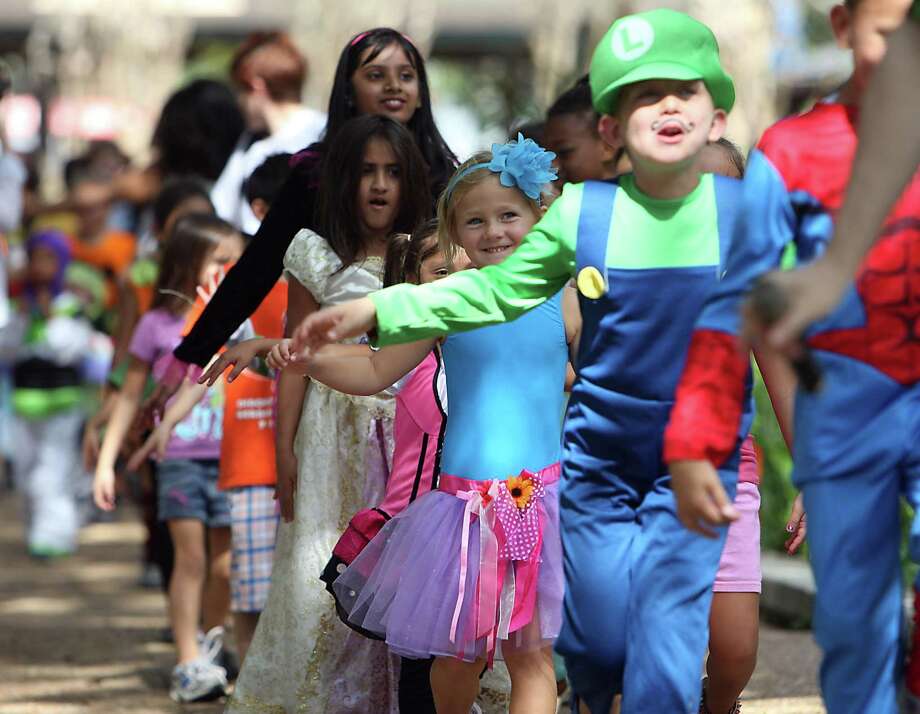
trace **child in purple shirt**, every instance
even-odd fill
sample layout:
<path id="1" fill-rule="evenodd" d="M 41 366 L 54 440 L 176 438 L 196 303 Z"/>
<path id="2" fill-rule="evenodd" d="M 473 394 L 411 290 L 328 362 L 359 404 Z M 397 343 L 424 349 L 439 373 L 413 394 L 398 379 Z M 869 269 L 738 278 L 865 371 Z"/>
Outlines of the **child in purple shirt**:
<path id="1" fill-rule="evenodd" d="M 159 455 L 158 484 L 158 515 L 167 523 L 175 548 L 175 564 L 169 586 L 169 609 L 178 662 L 172 673 L 170 696 L 180 702 L 200 701 L 224 695 L 227 684 L 226 671 L 213 660 L 209 637 L 199 638 L 198 624 L 217 633 L 228 613 L 229 601 L 230 516 L 228 499 L 217 487 L 222 415 L 219 392 L 209 393 L 174 429 L 173 436 Z M 215 282 L 222 265 L 235 261 L 243 250 L 242 237 L 232 226 L 213 216 L 191 215 L 177 222 L 163 250 L 153 305 L 137 325 L 129 346 L 130 363 L 110 417 L 97 462 L 94 489 L 96 504 L 106 511 L 114 508 L 115 463 L 123 441 L 137 415 L 147 377 L 180 341 L 198 285 Z"/>

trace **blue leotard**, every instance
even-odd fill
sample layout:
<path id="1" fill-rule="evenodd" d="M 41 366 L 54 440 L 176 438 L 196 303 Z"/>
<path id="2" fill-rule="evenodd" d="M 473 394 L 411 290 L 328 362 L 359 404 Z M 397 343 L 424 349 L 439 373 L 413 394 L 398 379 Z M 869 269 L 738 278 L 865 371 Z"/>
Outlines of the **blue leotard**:
<path id="1" fill-rule="evenodd" d="M 568 350 L 559 292 L 544 304 L 515 321 L 452 335 L 447 338 L 442 348 L 450 405 L 441 466 L 442 473 L 477 480 L 509 477 L 523 470 L 537 471 L 561 459 L 561 418 L 564 400 L 564 387 Z"/>

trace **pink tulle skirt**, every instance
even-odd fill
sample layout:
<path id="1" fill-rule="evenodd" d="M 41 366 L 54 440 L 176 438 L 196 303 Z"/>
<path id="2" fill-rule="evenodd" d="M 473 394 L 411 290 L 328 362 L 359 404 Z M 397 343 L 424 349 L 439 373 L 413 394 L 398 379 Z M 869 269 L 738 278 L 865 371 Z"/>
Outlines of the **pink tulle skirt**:
<path id="1" fill-rule="evenodd" d="M 334 590 L 351 623 L 382 637 L 394 652 L 405 657 L 451 656 L 470 661 L 502 655 L 502 651 L 536 648 L 551 645 L 560 630 L 564 582 L 558 512 L 559 463 L 535 473 L 524 471 L 520 476 L 504 480 L 476 481 L 442 475 L 437 490 L 428 493 L 390 520 L 334 583 Z"/>

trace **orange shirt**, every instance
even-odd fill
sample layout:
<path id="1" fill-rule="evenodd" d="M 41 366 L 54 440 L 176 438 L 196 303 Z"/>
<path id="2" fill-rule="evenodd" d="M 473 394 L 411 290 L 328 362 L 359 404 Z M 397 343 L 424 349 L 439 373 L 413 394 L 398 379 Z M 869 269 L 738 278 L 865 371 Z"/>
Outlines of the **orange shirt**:
<path id="1" fill-rule="evenodd" d="M 223 438 L 221 442 L 218 487 L 224 489 L 263 485 L 272 486 L 276 481 L 274 426 L 274 401 L 275 383 L 273 379 L 247 370 L 225 387 L 225 397 Z"/>
<path id="2" fill-rule="evenodd" d="M 276 483 L 274 428 L 275 381 L 271 378 L 246 369 L 234 382 L 224 385 L 224 409 L 218 487 L 224 489 L 263 485 L 270 486 Z M 287 287 L 285 282 L 279 280 L 250 318 L 255 334 L 261 337 L 282 337 L 284 315 L 287 304 Z M 204 301 L 199 297 L 187 323 L 187 328 L 194 324 L 204 307 Z"/>
<path id="3" fill-rule="evenodd" d="M 105 274 L 107 286 L 106 308 L 110 308 L 114 306 L 117 300 L 117 288 L 115 279 L 126 271 L 134 259 L 136 248 L 136 239 L 132 234 L 120 231 L 109 231 L 99 240 L 92 243 L 88 243 L 75 238 L 71 238 L 71 247 L 74 260 L 93 266 Z"/>
<path id="4" fill-rule="evenodd" d="M 138 307 L 138 314 L 143 315 L 149 310 L 153 301 L 154 293 L 154 285 L 138 285 L 132 282 L 131 285 Z"/>

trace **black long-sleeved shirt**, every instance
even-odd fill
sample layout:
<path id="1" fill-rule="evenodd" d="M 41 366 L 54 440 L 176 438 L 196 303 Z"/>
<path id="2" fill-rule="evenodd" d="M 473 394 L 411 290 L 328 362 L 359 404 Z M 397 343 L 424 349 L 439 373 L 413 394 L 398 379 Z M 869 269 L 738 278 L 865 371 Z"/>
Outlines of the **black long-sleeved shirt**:
<path id="1" fill-rule="evenodd" d="M 191 330 L 173 352 L 177 359 L 204 367 L 236 330 L 259 306 L 281 275 L 284 256 L 295 234 L 302 228 L 316 229 L 315 213 L 320 161 L 320 154 L 312 150 L 315 145 L 295 165 L 253 239 L 237 262 L 227 275 Z"/>

